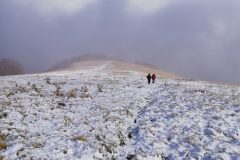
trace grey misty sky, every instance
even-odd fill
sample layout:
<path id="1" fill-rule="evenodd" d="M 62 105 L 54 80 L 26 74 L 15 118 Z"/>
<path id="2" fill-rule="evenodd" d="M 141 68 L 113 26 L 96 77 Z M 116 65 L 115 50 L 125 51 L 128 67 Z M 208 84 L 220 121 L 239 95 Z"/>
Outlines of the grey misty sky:
<path id="1" fill-rule="evenodd" d="M 232 83 L 240 83 L 240 55 L 239 51 L 240 37 L 240 0 L 234 0 L 229 1 L 223 0 L 117 0 L 34 0 L 0 0 L 0 58 L 13 58 L 19 60 L 29 72 L 45 70 L 62 60 L 89 53 L 94 54 L 99 53 L 127 59 L 134 61 L 141 61 L 146 63 L 150 63 L 161 68 L 161 69 L 178 73 L 187 77 L 208 80 Z"/>

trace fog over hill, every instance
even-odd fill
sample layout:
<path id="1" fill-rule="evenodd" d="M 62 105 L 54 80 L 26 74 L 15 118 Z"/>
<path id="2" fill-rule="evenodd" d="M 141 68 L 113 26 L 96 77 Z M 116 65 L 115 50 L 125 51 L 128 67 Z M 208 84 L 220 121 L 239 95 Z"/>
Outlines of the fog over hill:
<path id="1" fill-rule="evenodd" d="M 66 60 L 63 61 L 57 64 L 48 71 L 65 71 L 63 70 L 70 71 L 78 71 L 84 69 L 94 68 L 98 67 L 102 68 L 102 67 L 110 72 L 116 73 L 123 72 L 136 71 L 144 75 L 146 75 L 149 73 L 153 74 L 154 73 L 162 77 L 167 78 L 180 78 L 180 76 L 178 76 L 172 73 L 169 73 L 158 68 L 150 64 L 136 62 L 132 62 L 111 57 L 110 56 L 100 55 L 88 54 L 90 55 L 85 55 Z"/>
<path id="2" fill-rule="evenodd" d="M 23 66 L 18 62 L 16 60 L 10 59 L 0 59 L 0 76 L 11 75 L 23 74 L 24 72 Z"/>
<path id="3" fill-rule="evenodd" d="M 133 61 L 121 58 L 119 58 L 102 54 L 86 54 L 82 55 L 68 59 L 66 59 L 56 64 L 48 70 L 54 70 L 52 71 L 56 70 L 69 68 L 68 67 L 72 64 L 78 62 L 89 61 L 102 60 L 109 61 L 113 60 L 114 61 L 120 61 L 128 63 L 136 64 L 152 68 L 156 69 L 160 69 L 158 67 L 151 64 L 137 61 Z"/>
<path id="4" fill-rule="evenodd" d="M 96 54 L 101 53 L 133 62 L 136 61 L 153 65 L 161 69 L 180 74 L 190 78 L 231 83 L 240 83 L 239 45 L 240 41 L 240 20 L 239 16 L 240 4 L 238 0 L 233 0 L 229 1 L 223 0 L 201 0 L 197 1 L 183 0 L 69 0 L 54 0 L 50 2 L 47 0 L 2 0 L 0 3 L 0 57 L 16 59 L 22 64 L 28 73 L 44 71 L 61 61 L 67 59 L 88 53 Z"/>
<path id="5" fill-rule="evenodd" d="M 98 60 L 111 60 L 115 59 L 116 61 L 116 58 L 115 58 L 101 54 L 87 54 L 80 56 L 64 60 L 56 64 L 48 70 L 51 71 L 62 69 L 65 69 L 71 66 L 73 63 L 85 61 Z"/>

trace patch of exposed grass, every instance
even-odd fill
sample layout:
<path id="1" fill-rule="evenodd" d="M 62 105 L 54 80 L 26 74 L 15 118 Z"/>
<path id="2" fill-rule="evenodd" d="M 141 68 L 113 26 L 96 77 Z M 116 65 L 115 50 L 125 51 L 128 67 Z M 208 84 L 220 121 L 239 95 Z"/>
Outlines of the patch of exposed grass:
<path id="1" fill-rule="evenodd" d="M 87 141 L 87 138 L 85 136 L 81 135 L 80 136 L 76 136 L 72 139 L 74 140 L 83 142 Z"/>
<path id="2" fill-rule="evenodd" d="M 0 150 L 3 150 L 7 148 L 7 145 L 4 143 L 0 142 Z"/>
<path id="3" fill-rule="evenodd" d="M 7 147 L 6 143 L 4 142 L 5 138 L 5 136 L 1 134 L 0 135 L 0 151 L 6 149 Z"/>

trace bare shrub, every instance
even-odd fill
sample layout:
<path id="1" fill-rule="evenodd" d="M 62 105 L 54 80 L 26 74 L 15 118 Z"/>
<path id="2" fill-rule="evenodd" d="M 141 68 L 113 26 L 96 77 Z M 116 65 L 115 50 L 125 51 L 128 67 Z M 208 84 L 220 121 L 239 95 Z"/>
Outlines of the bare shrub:
<path id="1" fill-rule="evenodd" d="M 50 85 L 51 84 L 50 79 L 50 77 L 48 77 L 44 80 L 46 80 L 46 83 Z"/>
<path id="2" fill-rule="evenodd" d="M 62 91 L 61 92 L 61 87 L 58 83 L 56 86 L 55 96 L 56 95 L 58 97 L 60 97 L 64 95 Z"/>
<path id="3" fill-rule="evenodd" d="M 97 84 L 97 91 L 99 92 L 103 92 L 103 85 Z"/>

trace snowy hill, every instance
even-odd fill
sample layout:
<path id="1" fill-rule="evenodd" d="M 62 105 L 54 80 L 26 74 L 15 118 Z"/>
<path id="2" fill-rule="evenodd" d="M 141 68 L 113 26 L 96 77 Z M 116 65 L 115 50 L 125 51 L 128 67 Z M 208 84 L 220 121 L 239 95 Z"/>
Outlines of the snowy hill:
<path id="1" fill-rule="evenodd" d="M 124 66 L 115 68 L 111 63 L 104 63 L 100 65 L 93 64 L 90 68 L 83 64 L 73 64 L 72 68 L 60 71 L 41 74 L 0 77 L 0 159 L 73 159 L 93 160 L 106 159 L 152 159 L 239 159 L 240 155 L 240 88 L 206 83 L 207 82 L 177 80 L 158 77 L 155 84 L 148 85 L 144 74 L 136 71 L 127 71 Z"/>
<path id="2" fill-rule="evenodd" d="M 180 78 L 180 77 L 174 74 L 170 73 L 151 67 L 144 65 L 129 63 L 124 61 L 114 60 L 87 60 L 85 61 L 80 61 L 74 62 L 69 64 L 69 63 L 63 65 L 59 65 L 59 68 L 56 67 L 55 70 L 62 71 L 78 71 L 89 70 L 89 69 L 97 71 L 95 70 L 97 70 L 118 74 L 128 73 L 130 71 L 137 72 L 145 75 L 146 74 L 150 72 L 158 75 L 165 78 L 173 78 L 175 79 Z"/>

